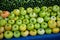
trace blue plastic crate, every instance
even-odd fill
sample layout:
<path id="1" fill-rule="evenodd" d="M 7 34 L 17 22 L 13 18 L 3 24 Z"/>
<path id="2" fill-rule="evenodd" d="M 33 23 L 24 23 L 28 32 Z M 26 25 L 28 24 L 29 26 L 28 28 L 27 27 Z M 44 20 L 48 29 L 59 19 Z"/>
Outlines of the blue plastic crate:
<path id="1" fill-rule="evenodd" d="M 5 40 L 60 40 L 60 33 L 56 34 L 47 34 L 34 36 L 30 36 L 17 38 L 7 39 L 2 39 Z"/>

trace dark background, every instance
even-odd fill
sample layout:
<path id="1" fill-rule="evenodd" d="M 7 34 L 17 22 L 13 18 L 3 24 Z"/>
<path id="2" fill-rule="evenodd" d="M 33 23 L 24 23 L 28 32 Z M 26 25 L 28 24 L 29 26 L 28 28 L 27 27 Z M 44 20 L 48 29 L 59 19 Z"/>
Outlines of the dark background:
<path id="1" fill-rule="evenodd" d="M 46 7 L 54 5 L 60 5 L 60 0 L 0 0 L 0 10 L 5 10 L 12 11 L 14 9 L 21 7 L 25 7 L 25 8 L 29 7 L 33 7 L 31 8 L 38 6 L 39 7 L 44 6 L 48 6 Z"/>

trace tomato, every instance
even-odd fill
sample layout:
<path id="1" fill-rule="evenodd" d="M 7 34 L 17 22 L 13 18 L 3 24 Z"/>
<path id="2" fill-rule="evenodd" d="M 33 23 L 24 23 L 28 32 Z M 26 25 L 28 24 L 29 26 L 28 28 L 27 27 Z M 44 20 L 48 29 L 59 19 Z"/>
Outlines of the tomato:
<path id="1" fill-rule="evenodd" d="M 10 11 L 3 11 L 3 13 L 1 13 L 1 16 L 4 18 L 8 17 L 10 13 L 8 12 Z"/>
<path id="2" fill-rule="evenodd" d="M 3 33 L 0 33 L 0 39 L 3 39 Z"/>
<path id="3" fill-rule="evenodd" d="M 0 33 L 4 32 L 4 27 L 0 27 Z"/>
<path id="4" fill-rule="evenodd" d="M 53 20 L 49 20 L 48 23 L 49 28 L 55 28 L 57 23 Z"/>
<path id="5" fill-rule="evenodd" d="M 54 28 L 52 29 L 53 33 L 59 33 L 59 28 Z"/>

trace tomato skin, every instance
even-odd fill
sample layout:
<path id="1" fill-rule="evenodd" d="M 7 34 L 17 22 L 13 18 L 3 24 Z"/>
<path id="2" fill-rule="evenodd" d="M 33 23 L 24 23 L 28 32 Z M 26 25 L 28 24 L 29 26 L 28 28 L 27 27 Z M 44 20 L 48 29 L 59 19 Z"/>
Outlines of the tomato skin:
<path id="1" fill-rule="evenodd" d="M 54 28 L 52 29 L 53 33 L 59 33 L 59 28 L 55 27 L 57 28 Z"/>
<path id="2" fill-rule="evenodd" d="M 0 15 L 4 18 L 8 17 L 10 13 L 8 12 L 10 11 L 2 11 L 4 12 Z"/>
<path id="3" fill-rule="evenodd" d="M 3 33 L 4 31 L 4 27 L 0 27 L 0 33 Z"/>
<path id="4" fill-rule="evenodd" d="M 10 31 L 12 29 L 11 24 L 6 24 L 5 26 L 5 30 L 8 31 Z"/>
<path id="5" fill-rule="evenodd" d="M 3 39 L 4 34 L 2 33 L 0 33 L 0 39 Z"/>
<path id="6" fill-rule="evenodd" d="M 55 21 L 56 20 L 49 20 L 48 24 L 49 28 L 55 28 L 57 24 Z"/>

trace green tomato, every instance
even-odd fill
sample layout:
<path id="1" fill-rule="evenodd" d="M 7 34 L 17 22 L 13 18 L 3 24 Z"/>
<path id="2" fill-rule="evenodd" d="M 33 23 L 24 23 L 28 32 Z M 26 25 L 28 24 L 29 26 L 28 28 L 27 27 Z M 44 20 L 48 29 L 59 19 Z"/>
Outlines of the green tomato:
<path id="1" fill-rule="evenodd" d="M 18 31 L 14 31 L 14 36 L 15 38 L 19 38 L 20 36 L 20 32 Z"/>
<path id="2" fill-rule="evenodd" d="M 36 36 L 37 35 L 37 31 L 38 30 L 34 29 L 30 31 L 30 35 L 32 36 Z"/>
<path id="3" fill-rule="evenodd" d="M 47 23 L 50 19 L 50 17 L 46 16 L 45 15 L 44 19 Z"/>
<path id="4" fill-rule="evenodd" d="M 37 20 L 38 23 L 40 23 L 44 22 L 44 19 L 40 17 L 38 17 Z"/>
<path id="5" fill-rule="evenodd" d="M 46 6 L 42 6 L 44 7 L 41 7 L 42 12 L 43 11 L 47 11 L 47 7 Z"/>
<path id="6" fill-rule="evenodd" d="M 27 30 L 25 31 L 21 31 L 21 36 L 25 37 L 29 35 L 29 31 Z"/>
<path id="7" fill-rule="evenodd" d="M 18 16 L 19 14 L 20 16 L 20 10 L 19 9 L 15 9 L 14 8 L 13 13 Z"/>
<path id="8" fill-rule="evenodd" d="M 57 21 L 57 27 L 60 27 L 60 21 Z"/>
<path id="9" fill-rule="evenodd" d="M 25 18 L 28 19 L 31 17 L 29 15 L 25 15 Z"/>
<path id="10" fill-rule="evenodd" d="M 11 19 L 13 19 L 15 16 L 16 15 L 12 12 L 11 12 L 8 18 Z"/>
<path id="11" fill-rule="evenodd" d="M 5 31 L 4 33 L 4 37 L 7 39 L 11 39 L 13 36 L 13 32 L 11 31 Z"/>
<path id="12" fill-rule="evenodd" d="M 27 27 L 26 28 L 26 24 L 21 24 L 19 28 L 20 28 L 20 31 L 26 31 Z"/>
<path id="13" fill-rule="evenodd" d="M 15 21 L 19 19 L 19 17 L 17 16 L 15 17 L 14 18 Z"/>
<path id="14" fill-rule="evenodd" d="M 38 7 L 34 7 L 34 11 L 33 9 L 34 13 L 39 13 L 40 12 L 40 8 Z"/>
<path id="15" fill-rule="evenodd" d="M 34 24 L 30 23 L 27 25 L 27 29 L 29 30 L 33 30 L 34 28 Z"/>
<path id="16" fill-rule="evenodd" d="M 57 14 L 58 13 L 51 12 L 51 16 L 56 16 Z"/>
<path id="17" fill-rule="evenodd" d="M 46 16 L 46 12 L 45 11 L 41 11 L 39 14 L 40 17 L 45 17 Z"/>
<path id="18" fill-rule="evenodd" d="M 15 23 L 12 27 L 12 31 L 18 31 L 19 30 L 19 26 L 16 24 Z"/>
<path id="19" fill-rule="evenodd" d="M 51 20 L 56 20 L 56 17 L 55 16 L 51 16 Z"/>
<path id="20" fill-rule="evenodd" d="M 26 10 L 21 10 L 21 15 L 26 15 Z"/>
<path id="21" fill-rule="evenodd" d="M 5 18 L 6 21 L 10 20 L 8 19 L 10 18 Z"/>
<path id="22" fill-rule="evenodd" d="M 58 21 L 60 21 L 60 15 L 58 15 L 57 18 Z"/>
<path id="23" fill-rule="evenodd" d="M 37 17 L 37 14 L 35 13 L 30 13 L 29 16 L 32 17 Z"/>
<path id="24" fill-rule="evenodd" d="M 50 12 L 52 11 L 52 6 L 51 6 L 47 8 L 47 11 Z"/>
<path id="25" fill-rule="evenodd" d="M 0 26 L 4 26 L 7 22 L 7 21 L 3 19 L 1 20 L 0 21 Z"/>
<path id="26" fill-rule="evenodd" d="M 19 9 L 20 11 L 25 9 L 23 8 L 25 7 L 20 7 Z"/>
<path id="27" fill-rule="evenodd" d="M 22 23 L 22 19 L 21 21 L 20 19 L 16 21 L 17 26 L 18 25 L 21 25 Z"/>
<path id="28" fill-rule="evenodd" d="M 46 29 L 48 26 L 49 25 L 45 22 L 44 22 L 42 23 L 41 24 L 41 28 Z"/>
<path id="29" fill-rule="evenodd" d="M 15 22 L 15 20 L 8 20 L 9 25 L 10 24 L 14 24 Z"/>
<path id="30" fill-rule="evenodd" d="M 49 28 L 48 28 L 44 31 L 46 31 L 46 34 L 51 34 L 52 32 L 53 31 Z"/>
<path id="31" fill-rule="evenodd" d="M 27 13 L 32 13 L 33 11 L 34 10 L 30 7 L 28 8 L 27 9 Z"/>
<path id="32" fill-rule="evenodd" d="M 60 12 L 57 12 L 57 15 L 60 16 Z"/>
<path id="33" fill-rule="evenodd" d="M 53 28 L 57 27 L 56 24 L 57 24 L 55 20 L 49 20 L 48 22 L 48 26 L 49 28 Z"/>
<path id="34" fill-rule="evenodd" d="M 59 8 L 60 9 L 58 5 L 54 5 L 53 7 L 53 11 L 57 12 L 58 10 L 59 12 Z"/>
<path id="35" fill-rule="evenodd" d="M 30 23 L 31 23 L 35 24 L 36 22 L 36 18 L 32 18 L 30 19 Z"/>
<path id="36" fill-rule="evenodd" d="M 24 19 L 23 22 L 23 24 L 28 24 L 29 22 L 29 20 L 28 19 Z"/>
<path id="37" fill-rule="evenodd" d="M 44 12 L 47 14 L 45 15 L 49 17 L 50 16 L 50 12 Z"/>
<path id="38" fill-rule="evenodd" d="M 24 19 L 24 15 L 20 15 L 22 16 L 18 17 L 22 20 Z"/>
<path id="39" fill-rule="evenodd" d="M 35 29 L 39 29 L 40 28 L 40 24 L 38 23 L 35 24 Z"/>
<path id="40" fill-rule="evenodd" d="M 40 35 L 44 35 L 45 34 L 45 30 L 41 28 L 37 30 L 38 34 Z"/>

